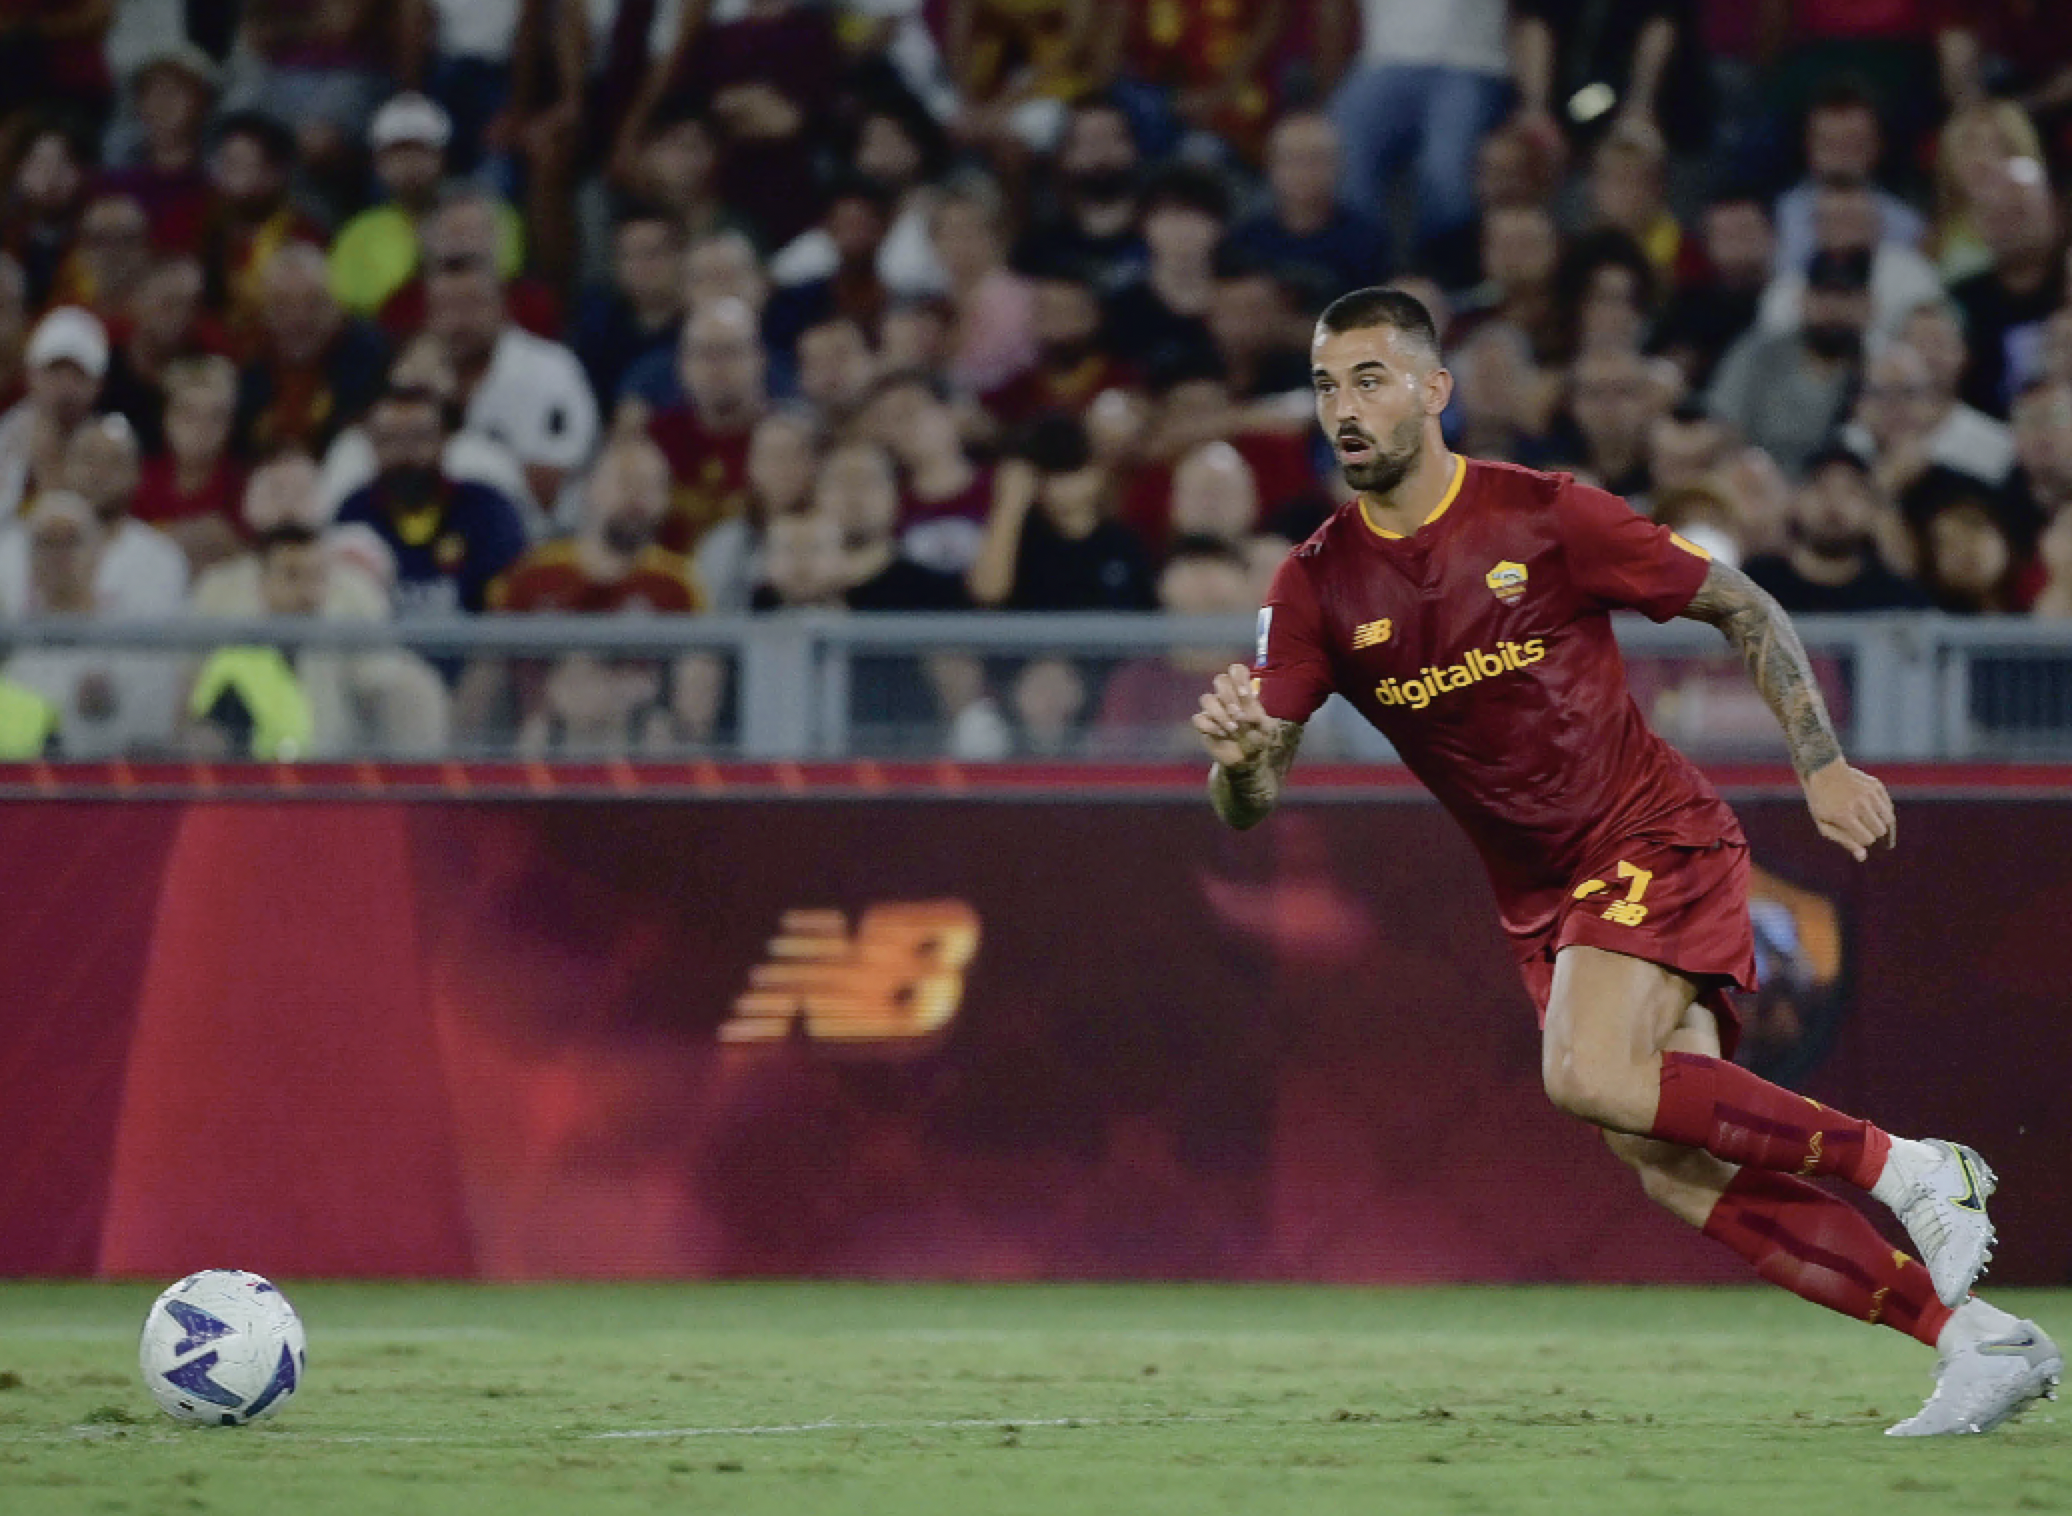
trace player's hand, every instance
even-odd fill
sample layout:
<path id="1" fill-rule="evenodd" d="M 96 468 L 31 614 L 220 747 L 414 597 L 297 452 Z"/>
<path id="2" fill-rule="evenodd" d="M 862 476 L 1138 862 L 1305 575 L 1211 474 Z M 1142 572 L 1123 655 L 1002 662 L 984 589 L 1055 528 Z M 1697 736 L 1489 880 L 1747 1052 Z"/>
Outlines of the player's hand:
<path id="1" fill-rule="evenodd" d="M 1882 782 L 1837 758 L 1807 777 L 1804 786 L 1812 815 L 1822 835 L 1844 847 L 1860 862 L 1867 860 L 1870 848 L 1882 841 L 1888 848 L 1896 846 L 1896 813 L 1890 796 Z"/>
<path id="2" fill-rule="evenodd" d="M 1255 680 L 1242 664 L 1234 664 L 1216 676 L 1211 690 L 1200 697 L 1200 709 L 1190 721 L 1203 738 L 1206 750 L 1213 761 L 1226 768 L 1239 769 L 1254 765 L 1269 745 L 1270 720 L 1261 703 Z"/>

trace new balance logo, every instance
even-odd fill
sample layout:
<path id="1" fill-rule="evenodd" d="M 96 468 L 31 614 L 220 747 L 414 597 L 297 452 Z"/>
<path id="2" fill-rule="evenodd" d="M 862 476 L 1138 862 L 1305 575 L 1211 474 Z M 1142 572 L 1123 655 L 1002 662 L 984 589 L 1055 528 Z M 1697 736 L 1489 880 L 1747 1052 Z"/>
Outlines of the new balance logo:
<path id="1" fill-rule="evenodd" d="M 966 902 L 950 901 L 881 904 L 864 911 L 852 934 L 846 914 L 837 910 L 787 910 L 764 963 L 751 970 L 748 988 L 734 1001 L 733 1015 L 718 1031 L 722 1042 L 780 1041 L 798 1027 L 809 1039 L 850 1044 L 925 1038 L 944 1029 L 959 1011 L 966 968 L 975 957 L 980 935 L 980 918 Z"/>
<path id="2" fill-rule="evenodd" d="M 1354 630 L 1351 641 L 1351 648 L 1356 651 L 1376 646 L 1389 641 L 1392 635 L 1392 618 L 1383 619 L 1358 625 Z"/>

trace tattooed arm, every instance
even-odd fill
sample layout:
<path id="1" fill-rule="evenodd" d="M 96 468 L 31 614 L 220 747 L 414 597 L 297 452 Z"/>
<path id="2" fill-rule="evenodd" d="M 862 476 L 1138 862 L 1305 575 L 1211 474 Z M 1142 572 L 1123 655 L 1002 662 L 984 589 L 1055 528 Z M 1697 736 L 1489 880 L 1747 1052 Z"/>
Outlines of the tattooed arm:
<path id="1" fill-rule="evenodd" d="M 1801 641 L 1782 607 L 1739 569 L 1714 560 L 1697 594 L 1681 615 L 1717 626 L 1740 653 L 1756 686 L 1778 720 L 1819 831 L 1863 861 L 1874 843 L 1896 844 L 1896 820 L 1892 802 L 1881 781 L 1847 765 Z"/>
<path id="2" fill-rule="evenodd" d="M 1209 780 L 1210 803 L 1224 823 L 1241 830 L 1251 828 L 1271 812 L 1278 799 L 1284 777 L 1294 761 L 1303 734 L 1302 724 L 1271 717 L 1264 711 L 1251 673 L 1238 664 L 1216 677 L 1213 688 L 1201 698 L 1201 709 L 1191 719 L 1214 763 Z"/>

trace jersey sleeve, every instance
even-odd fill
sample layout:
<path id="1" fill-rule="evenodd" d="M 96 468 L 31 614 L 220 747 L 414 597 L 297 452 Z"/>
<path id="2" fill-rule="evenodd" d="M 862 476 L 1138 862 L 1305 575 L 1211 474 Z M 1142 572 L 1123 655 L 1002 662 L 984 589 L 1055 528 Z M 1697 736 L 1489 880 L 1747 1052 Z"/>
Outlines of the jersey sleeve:
<path id="1" fill-rule="evenodd" d="M 1260 610 L 1253 668 L 1263 707 L 1274 718 L 1305 723 L 1334 691 L 1335 684 L 1323 628 L 1322 612 L 1311 577 L 1303 561 L 1291 554 L 1275 574 L 1265 606 Z"/>
<path id="2" fill-rule="evenodd" d="M 1704 550 L 1635 512 L 1624 500 L 1603 490 L 1565 479 L 1556 498 L 1564 554 L 1573 583 L 1582 595 L 1605 609 L 1636 609 L 1658 623 L 1674 618 L 1688 606 L 1709 572 L 1710 556 Z"/>

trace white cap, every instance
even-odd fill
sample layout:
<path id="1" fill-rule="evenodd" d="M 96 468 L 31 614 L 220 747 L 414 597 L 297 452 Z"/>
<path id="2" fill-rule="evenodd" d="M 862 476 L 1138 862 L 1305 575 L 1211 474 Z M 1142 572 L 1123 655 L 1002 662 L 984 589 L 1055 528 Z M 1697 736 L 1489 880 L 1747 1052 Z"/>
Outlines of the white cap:
<path id="1" fill-rule="evenodd" d="M 420 93 L 404 92 L 394 96 L 375 113 L 370 128 L 370 144 L 376 152 L 396 145 L 417 144 L 443 151 L 450 140 L 452 129 L 450 117 L 439 104 Z"/>
<path id="2" fill-rule="evenodd" d="M 39 322 L 30 339 L 25 356 L 27 367 L 39 368 L 58 361 L 72 361 L 97 381 L 104 378 L 109 364 L 109 344 L 105 326 L 91 312 L 77 306 L 63 306 L 52 310 Z"/>

